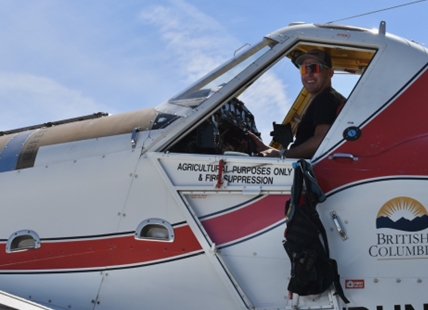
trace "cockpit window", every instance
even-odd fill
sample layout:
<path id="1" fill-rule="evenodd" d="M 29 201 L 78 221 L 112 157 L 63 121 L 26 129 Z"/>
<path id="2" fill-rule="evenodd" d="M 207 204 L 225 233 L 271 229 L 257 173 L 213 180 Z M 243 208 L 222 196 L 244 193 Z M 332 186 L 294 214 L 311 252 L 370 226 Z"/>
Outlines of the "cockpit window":
<path id="1" fill-rule="evenodd" d="M 266 38 L 264 40 L 247 50 L 236 56 L 213 73 L 211 73 L 178 95 L 167 101 L 172 104 L 189 107 L 195 107 L 201 104 L 205 100 L 221 89 L 224 85 L 230 81 L 250 65 L 274 46 L 276 42 Z"/>

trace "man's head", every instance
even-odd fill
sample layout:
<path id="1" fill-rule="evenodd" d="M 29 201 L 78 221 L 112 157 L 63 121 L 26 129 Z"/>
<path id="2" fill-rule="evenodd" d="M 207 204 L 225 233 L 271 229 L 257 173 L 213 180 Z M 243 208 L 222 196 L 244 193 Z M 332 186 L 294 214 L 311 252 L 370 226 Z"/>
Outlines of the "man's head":
<path id="1" fill-rule="evenodd" d="M 314 96 L 318 94 L 326 88 L 331 86 L 331 79 L 334 73 L 330 56 L 324 51 L 317 49 L 313 49 L 297 58 L 296 63 L 299 66 L 301 74 L 301 79 L 304 87 L 310 94 Z"/>

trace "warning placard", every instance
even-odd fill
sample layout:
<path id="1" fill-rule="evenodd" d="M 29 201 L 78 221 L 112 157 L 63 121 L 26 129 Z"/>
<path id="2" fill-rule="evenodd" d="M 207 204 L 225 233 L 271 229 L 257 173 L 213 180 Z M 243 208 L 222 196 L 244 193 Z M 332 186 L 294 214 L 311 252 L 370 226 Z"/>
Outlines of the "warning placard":
<path id="1" fill-rule="evenodd" d="M 355 279 L 351 280 L 345 280 L 345 288 L 348 289 L 363 289 L 364 287 L 364 280 L 362 279 Z"/>

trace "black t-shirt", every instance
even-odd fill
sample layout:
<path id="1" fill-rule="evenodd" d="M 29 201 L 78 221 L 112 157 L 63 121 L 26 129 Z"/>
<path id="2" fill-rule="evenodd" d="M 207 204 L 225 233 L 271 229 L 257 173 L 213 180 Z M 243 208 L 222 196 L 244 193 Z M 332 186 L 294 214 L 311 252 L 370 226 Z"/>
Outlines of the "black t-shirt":
<path id="1" fill-rule="evenodd" d="M 337 92 L 332 88 L 327 88 L 315 97 L 310 104 L 299 125 L 297 130 L 294 144 L 291 147 L 297 146 L 303 143 L 309 139 L 314 135 L 316 126 L 322 124 L 332 125 L 337 115 L 338 107 L 346 100 L 343 96 Z"/>

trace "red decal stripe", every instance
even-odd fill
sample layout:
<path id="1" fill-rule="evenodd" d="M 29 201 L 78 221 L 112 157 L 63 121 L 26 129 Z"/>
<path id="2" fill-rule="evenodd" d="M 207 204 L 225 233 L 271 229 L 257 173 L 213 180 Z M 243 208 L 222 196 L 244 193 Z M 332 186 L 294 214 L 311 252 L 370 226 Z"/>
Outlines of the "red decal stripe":
<path id="1" fill-rule="evenodd" d="M 205 229 L 213 242 L 219 245 L 231 242 L 250 235 L 262 230 L 284 219 L 284 208 L 286 200 L 291 196 L 287 195 L 269 195 L 249 205 L 225 214 L 220 214 L 219 216 L 205 220 L 202 223 Z"/>
<path id="2" fill-rule="evenodd" d="M 331 160 L 326 158 L 315 165 L 314 170 L 320 184 L 324 191 L 328 192 L 347 184 L 363 180 L 398 175 L 409 175 L 424 176 L 428 175 L 426 161 L 428 153 L 428 123 L 425 118 L 428 113 L 428 104 L 425 93 L 428 82 L 428 71 L 426 71 L 383 111 L 369 122 L 362 130 L 361 138 L 356 141 L 348 141 L 332 152 L 350 154 L 359 158 L 356 162 L 349 159 L 339 159 Z"/>

